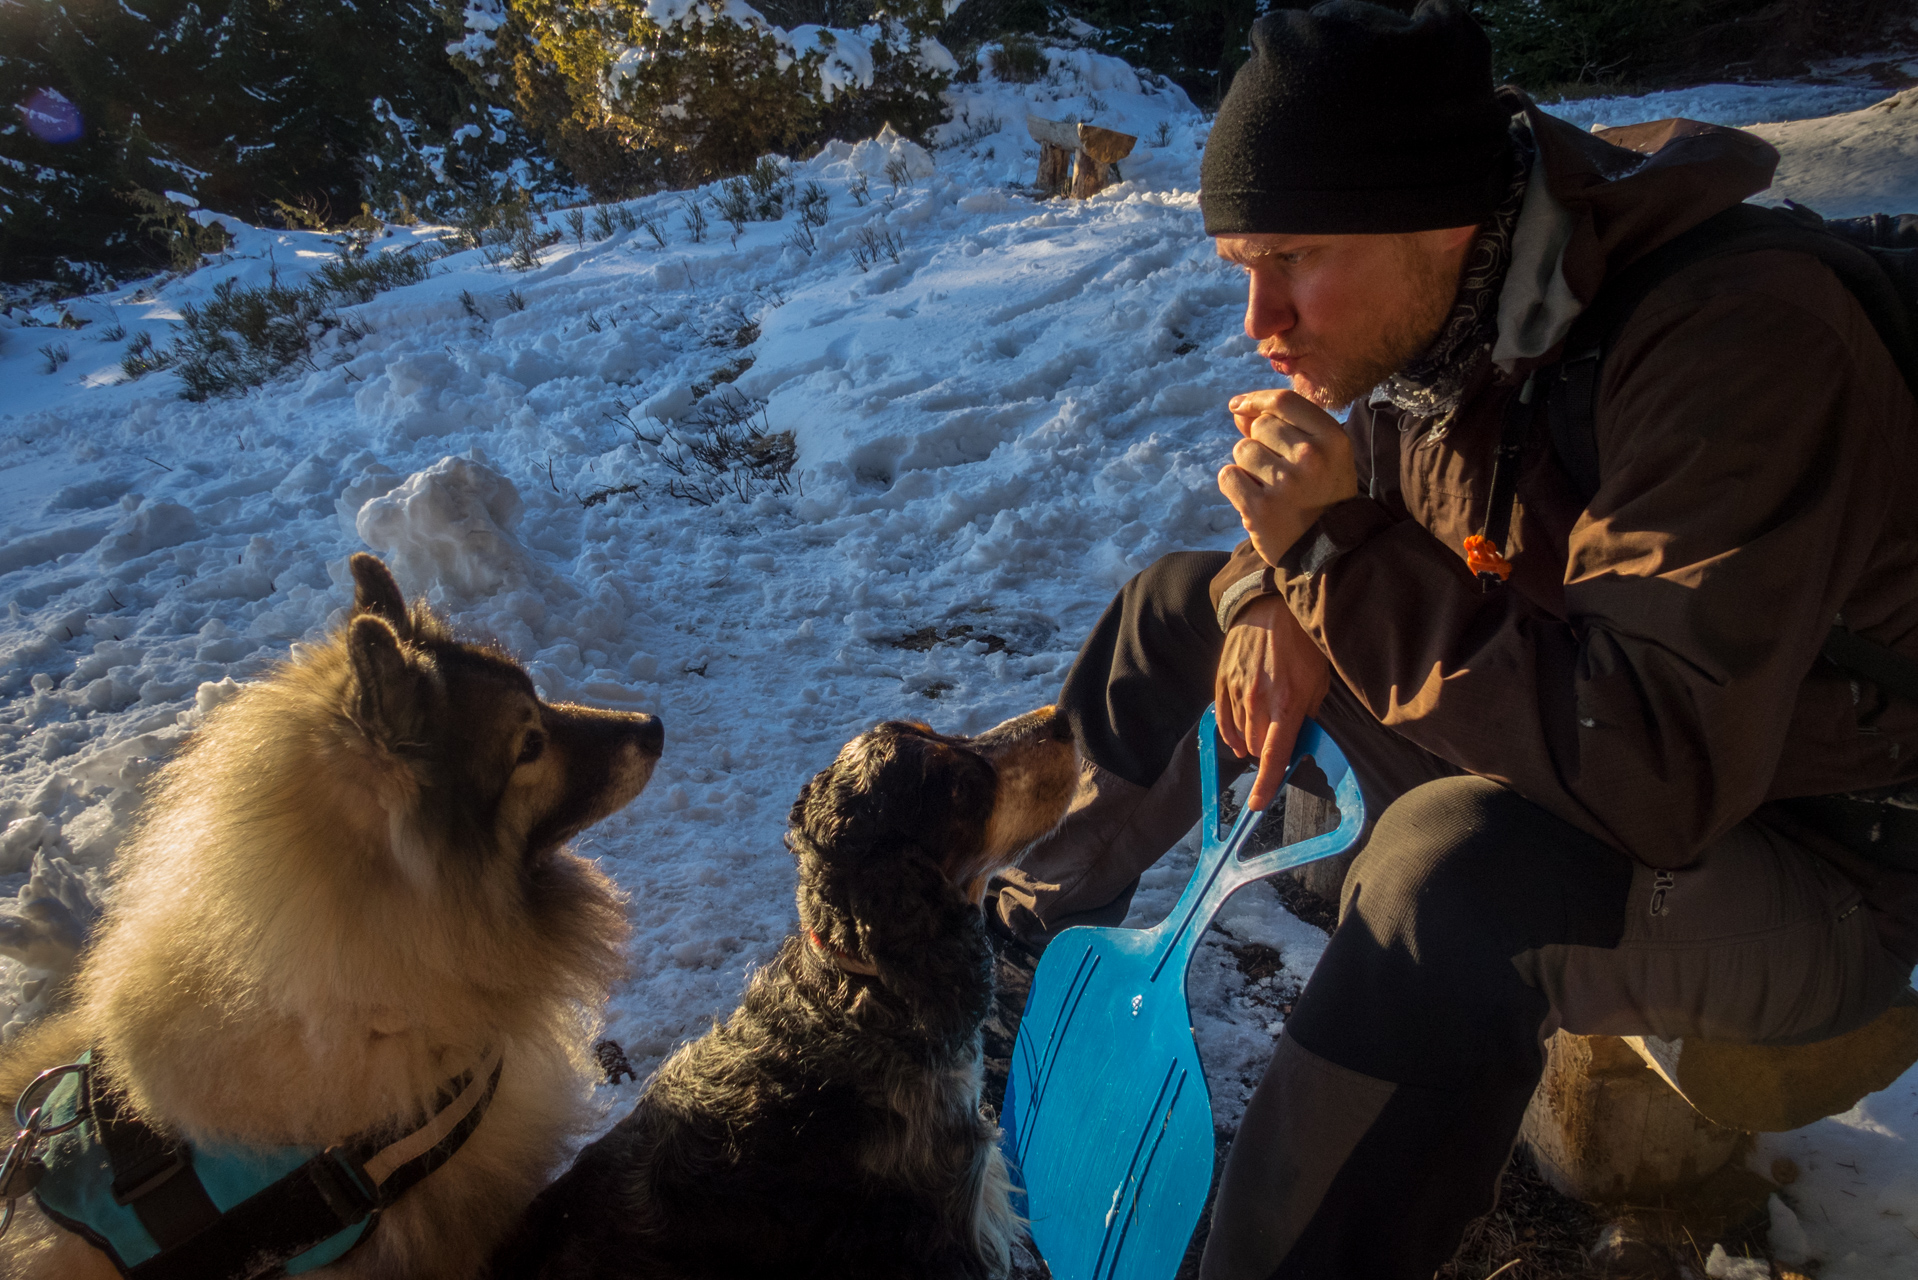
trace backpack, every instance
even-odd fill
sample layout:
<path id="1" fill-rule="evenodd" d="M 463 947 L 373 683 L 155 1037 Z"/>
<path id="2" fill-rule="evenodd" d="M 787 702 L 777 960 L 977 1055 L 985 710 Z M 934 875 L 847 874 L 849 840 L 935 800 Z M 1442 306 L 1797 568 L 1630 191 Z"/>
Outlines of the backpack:
<path id="1" fill-rule="evenodd" d="M 1568 331 L 1558 363 L 1535 371 L 1508 404 L 1495 463 L 1483 539 L 1492 550 L 1502 547 L 1508 533 L 1519 464 L 1537 405 L 1546 406 L 1553 452 L 1576 491 L 1588 503 L 1600 487 L 1595 412 L 1603 360 L 1640 302 L 1657 286 L 1686 266 L 1723 254 L 1779 249 L 1810 254 L 1828 266 L 1858 301 L 1913 392 L 1918 397 L 1918 215 L 1884 215 L 1830 221 L 1789 201 L 1783 210 L 1743 204 L 1725 210 L 1647 254 L 1607 281 Z M 1918 701 L 1918 660 L 1848 630 L 1838 619 L 1821 650 L 1823 658 L 1897 696 Z M 1480 569 L 1478 576 L 1489 590 L 1503 575 Z"/>

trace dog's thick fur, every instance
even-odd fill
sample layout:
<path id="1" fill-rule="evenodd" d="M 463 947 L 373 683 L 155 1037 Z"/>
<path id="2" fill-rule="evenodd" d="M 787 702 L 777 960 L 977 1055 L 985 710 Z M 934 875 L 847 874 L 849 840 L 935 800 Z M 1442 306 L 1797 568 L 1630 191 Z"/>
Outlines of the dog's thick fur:
<path id="1" fill-rule="evenodd" d="M 1047 707 L 971 739 L 941 736 L 916 723 L 887 723 L 859 737 L 804 787 L 792 810 L 788 843 L 799 862 L 799 929 L 750 981 L 743 1004 L 725 1024 L 671 1056 L 632 1112 L 541 1197 L 493 1269 L 494 1280 L 858 1278 L 937 1280 L 1003 1276 L 1016 1227 L 995 1127 L 980 1114 L 980 1027 L 992 998 L 993 954 L 979 905 L 987 878 L 1060 822 L 1077 784 L 1076 753 L 1063 717 Z"/>
<path id="2" fill-rule="evenodd" d="M 504 1069 L 491 1107 L 459 1153 L 385 1212 L 370 1238 L 323 1275 L 423 1279 L 471 1276 L 580 1131 L 594 1070 L 587 1049 L 599 1006 L 619 972 L 627 929 L 621 899 L 598 869 L 562 849 L 569 837 L 630 801 L 650 778 L 664 736 L 655 717 L 543 704 L 520 667 L 493 650 L 457 642 L 423 605 L 409 610 L 384 564 L 355 556 L 356 604 L 348 624 L 216 710 L 162 777 L 137 832 L 120 854 L 114 900 L 79 971 L 73 1008 L 23 1036 L 0 1063 L 0 1092 L 7 1104 L 33 1074 L 93 1048 L 104 1056 L 107 1086 L 152 1127 L 193 1140 L 324 1146 L 376 1129 L 412 1129 L 442 1084 L 500 1046 Z M 21 1202 L 21 1216 L 0 1246 L 0 1275 L 112 1280 L 108 1259 Z"/>

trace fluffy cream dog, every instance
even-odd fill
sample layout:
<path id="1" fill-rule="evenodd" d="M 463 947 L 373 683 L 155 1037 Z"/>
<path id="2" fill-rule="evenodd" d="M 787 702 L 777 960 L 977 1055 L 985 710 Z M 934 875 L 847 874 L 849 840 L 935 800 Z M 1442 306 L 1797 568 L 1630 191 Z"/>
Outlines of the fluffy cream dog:
<path id="1" fill-rule="evenodd" d="M 543 703 L 522 669 L 495 650 L 458 642 L 422 604 L 409 609 L 383 563 L 355 556 L 356 604 L 348 624 L 221 707 L 163 773 L 138 831 L 121 852 L 112 904 L 78 973 L 71 1008 L 21 1037 L 0 1065 L 0 1092 L 8 1102 L 37 1073 L 91 1050 L 100 1058 L 92 1088 L 166 1138 L 190 1144 L 326 1147 L 371 1135 L 401 1136 L 434 1114 L 447 1081 L 502 1061 L 491 1103 L 458 1152 L 381 1212 L 374 1230 L 323 1275 L 425 1279 L 470 1276 L 576 1139 L 594 1067 L 586 1049 L 628 931 L 613 885 L 563 843 L 635 797 L 650 778 L 664 736 L 657 718 Z M 109 1258 L 23 1201 L 0 1250 L 0 1275 L 112 1280 Z M 262 1257 L 243 1274 L 272 1274 L 285 1258 Z"/>

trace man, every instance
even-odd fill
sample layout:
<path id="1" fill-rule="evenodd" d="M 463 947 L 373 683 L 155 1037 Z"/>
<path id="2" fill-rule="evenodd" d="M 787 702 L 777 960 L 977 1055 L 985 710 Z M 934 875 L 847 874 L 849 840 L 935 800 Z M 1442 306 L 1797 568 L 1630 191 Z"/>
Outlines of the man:
<path id="1" fill-rule="evenodd" d="M 1198 816 L 1192 726 L 1215 697 L 1225 743 L 1259 763 L 1252 803 L 1270 801 L 1302 716 L 1316 715 L 1354 763 L 1375 827 L 1345 882 L 1340 924 L 1290 1019 L 1226 1163 L 1202 1273 L 1209 1279 L 1429 1277 L 1494 1197 L 1552 1030 L 1771 1043 L 1816 1041 L 1865 1024 L 1888 1007 L 1918 960 L 1918 806 L 1879 803 L 1918 778 L 1918 709 L 1819 659 L 1835 616 L 1861 634 L 1918 656 L 1918 428 L 1911 392 L 1853 296 L 1810 255 L 1776 251 L 1726 255 L 1679 270 L 1640 304 L 1607 355 L 1595 408 L 1601 483 L 1589 503 L 1577 495 L 1537 426 L 1522 458 L 1509 534 L 1475 558 L 1507 580 L 1482 588 L 1463 545 L 1485 528 L 1502 421 L 1530 373 L 1557 360 L 1567 329 L 1603 283 L 1639 256 L 1768 185 L 1777 153 L 1752 136 L 1680 120 L 1592 138 L 1491 83 L 1488 43 L 1457 0 L 1426 0 L 1412 16 L 1341 0 L 1263 18 L 1206 146 L 1201 206 L 1220 255 L 1248 271 L 1247 331 L 1292 387 L 1240 395 L 1229 406 L 1242 436 L 1219 480 L 1251 537 L 1234 552 L 1169 555 L 1126 586 L 1086 643 L 1061 695 L 1089 764 L 1075 809 L 1057 834 L 996 888 L 994 923 L 1036 948 L 1066 925 L 1121 920 L 1139 876 Z M 1835 838 L 1803 798 L 1839 796 L 1873 814 L 1878 840 Z"/>

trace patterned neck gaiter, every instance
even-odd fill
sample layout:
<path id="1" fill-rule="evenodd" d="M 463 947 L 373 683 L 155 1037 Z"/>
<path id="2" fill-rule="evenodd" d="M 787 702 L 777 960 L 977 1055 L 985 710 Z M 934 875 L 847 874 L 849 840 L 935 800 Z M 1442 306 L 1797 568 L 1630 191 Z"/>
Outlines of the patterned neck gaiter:
<path id="1" fill-rule="evenodd" d="M 1513 232 L 1524 197 L 1536 150 L 1529 128 L 1516 122 L 1511 128 L 1514 170 L 1505 195 L 1470 249 L 1455 304 L 1432 345 L 1400 371 L 1384 380 L 1372 394 L 1413 415 L 1429 419 L 1451 413 L 1459 406 L 1465 388 L 1488 360 L 1496 337 L 1498 301 L 1510 261 Z"/>

